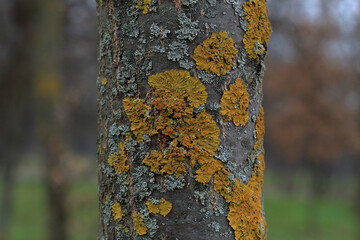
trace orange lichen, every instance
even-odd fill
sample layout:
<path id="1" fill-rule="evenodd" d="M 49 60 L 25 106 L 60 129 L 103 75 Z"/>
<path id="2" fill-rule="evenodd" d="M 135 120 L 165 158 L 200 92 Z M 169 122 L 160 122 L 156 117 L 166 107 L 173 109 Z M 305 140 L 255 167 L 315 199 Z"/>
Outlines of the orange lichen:
<path id="1" fill-rule="evenodd" d="M 165 108 L 173 112 L 177 108 L 171 104 L 178 105 L 182 105 L 184 102 L 184 98 L 187 98 L 189 105 L 193 107 L 197 107 L 202 104 L 206 102 L 207 94 L 205 90 L 205 86 L 201 83 L 199 79 L 194 77 L 191 77 L 189 72 L 184 70 L 172 70 L 156 74 L 149 77 L 148 82 L 151 87 L 155 89 L 155 95 L 157 95 L 158 101 L 161 100 L 165 102 L 158 102 L 153 104 L 160 110 Z M 161 98 L 162 96 L 166 96 L 166 98 Z"/>
<path id="2" fill-rule="evenodd" d="M 125 136 L 125 140 L 126 142 L 130 140 L 131 138 L 131 134 L 129 131 Z"/>
<path id="3" fill-rule="evenodd" d="M 268 44 L 268 41 L 270 37 L 272 29 L 270 22 L 268 18 L 268 14 L 266 6 L 266 0 L 251 0 L 244 3 L 243 7 L 245 11 L 245 18 L 247 23 L 246 27 L 247 29 L 244 36 L 243 41 L 247 53 L 248 53 L 249 57 L 254 59 L 259 60 L 259 55 L 264 54 L 265 50 L 264 44 Z"/>
<path id="4" fill-rule="evenodd" d="M 158 213 L 165 217 L 171 210 L 172 208 L 172 204 L 164 199 L 165 198 L 161 198 L 160 203 L 156 204 L 152 203 L 151 201 L 147 201 L 146 204 L 149 212 L 154 214 L 158 214 Z"/>
<path id="5" fill-rule="evenodd" d="M 255 126 L 256 132 L 257 141 L 255 142 L 254 146 L 254 150 L 257 150 L 261 148 L 261 141 L 263 140 L 265 133 L 264 115 L 264 111 L 262 107 L 259 111 L 259 114 L 257 118 Z"/>
<path id="6" fill-rule="evenodd" d="M 143 159 L 143 163 L 149 167 L 152 172 L 156 172 L 160 171 L 160 168 L 162 164 L 163 160 L 163 154 L 156 151 L 153 151 L 149 154 L 148 152 L 145 158 Z"/>
<path id="7" fill-rule="evenodd" d="M 234 84 L 231 85 L 229 90 L 225 91 L 221 99 L 220 106 L 221 104 L 221 109 L 220 113 L 223 117 L 225 121 L 229 121 L 232 119 L 235 126 L 240 126 L 238 125 L 244 126 L 248 122 L 249 118 L 247 110 L 249 106 L 249 94 L 247 91 L 246 87 L 240 78 L 237 78 Z"/>
<path id="8" fill-rule="evenodd" d="M 235 183 L 231 188 L 229 193 L 223 195 L 228 203 L 229 201 L 229 212 L 227 217 L 230 225 L 234 230 L 236 240 L 241 239 L 258 240 L 262 240 L 265 232 L 266 224 L 264 218 L 261 213 L 262 208 L 261 195 L 263 180 L 263 174 L 265 166 L 263 152 L 258 157 L 258 164 L 256 164 L 250 180 L 247 184 L 242 183 L 238 178 Z"/>
<path id="9" fill-rule="evenodd" d="M 115 221 L 120 221 L 122 218 L 124 214 L 123 214 L 121 206 L 118 202 L 115 202 L 112 207 L 112 214 Z"/>
<path id="10" fill-rule="evenodd" d="M 143 100 L 127 97 L 126 96 L 123 100 L 124 107 L 125 111 L 128 116 L 130 121 L 131 121 L 131 129 L 136 137 L 138 142 L 142 141 L 144 134 L 151 136 L 157 133 L 157 131 L 156 130 L 152 128 L 152 123 L 153 119 L 154 118 L 150 117 L 150 113 L 151 107 L 145 104 Z"/>
<path id="11" fill-rule="evenodd" d="M 147 14 L 149 10 L 151 2 L 151 0 L 140 0 L 137 5 L 136 8 L 138 8 L 143 11 L 143 14 Z"/>
<path id="12" fill-rule="evenodd" d="M 197 69 L 204 70 L 210 73 L 213 73 L 219 76 L 221 75 L 225 75 L 231 67 L 233 63 L 233 60 L 238 51 L 238 50 L 235 46 L 234 42 L 231 37 L 227 37 L 227 31 L 223 31 L 225 32 L 213 33 L 211 37 L 205 40 L 202 45 L 197 46 L 194 52 L 193 59 L 196 61 Z"/>
<path id="13" fill-rule="evenodd" d="M 251 179 L 247 185 L 236 178 L 234 184 L 230 179 L 230 174 L 219 160 L 213 158 L 220 143 L 219 139 L 220 131 L 212 117 L 203 110 L 197 113 L 195 109 L 206 102 L 207 94 L 199 79 L 191 77 L 188 71 L 172 70 L 154 75 L 149 77 L 149 84 L 153 91 L 150 103 L 151 107 L 146 105 L 143 100 L 135 99 L 124 100 L 124 104 L 130 105 L 130 100 L 134 105 L 138 104 L 141 106 L 133 106 L 134 109 L 144 109 L 153 113 L 155 117 L 151 117 L 147 114 L 138 114 L 137 122 L 148 123 L 140 131 L 136 132 L 137 128 L 132 128 L 135 135 L 145 134 L 142 130 L 156 130 L 161 143 L 158 149 L 152 151 L 143 159 L 143 163 L 149 167 L 152 172 L 164 174 L 173 174 L 177 177 L 187 174 L 187 166 L 197 167 L 196 172 L 196 181 L 204 184 L 209 183 L 213 178 L 214 190 L 226 199 L 229 204 L 229 213 L 228 218 L 230 226 L 234 229 L 236 239 L 258 239 L 265 231 L 265 222 L 261 214 L 261 196 L 263 165 L 263 156 L 259 156 Z M 240 78 L 236 81 L 224 95 L 222 101 L 227 105 L 232 104 L 232 110 L 222 106 L 222 115 L 230 121 L 232 117 L 235 125 L 245 125 L 248 120 L 247 110 L 249 102 L 249 95 Z M 161 199 L 160 204 L 155 204 L 149 201 L 145 202 L 150 213 L 159 213 L 165 216 L 171 209 L 171 203 L 166 204 L 165 199 Z M 137 225 L 135 231 L 145 234 L 147 229 L 142 220 L 141 215 L 134 213 L 133 218 Z M 134 114 L 128 108 L 124 110 L 129 114 Z M 133 118 L 129 116 L 132 126 Z"/>
<path id="14" fill-rule="evenodd" d="M 186 169 L 184 164 L 185 156 L 186 158 L 186 153 L 185 149 L 172 144 L 171 148 L 167 148 L 163 154 L 156 151 L 153 151 L 149 154 L 143 159 L 143 163 L 148 166 L 149 166 L 151 171 L 156 172 L 160 171 L 162 173 L 171 174 L 175 174 L 176 177 L 179 177 L 179 174 L 186 175 Z"/>
<path id="15" fill-rule="evenodd" d="M 264 109 L 262 108 L 260 108 L 258 117 L 257 118 L 255 127 L 256 131 L 257 138 L 258 140 L 262 140 L 264 137 L 265 133 L 264 116 Z"/>
<path id="16" fill-rule="evenodd" d="M 208 158 L 208 156 L 204 157 L 206 158 L 198 158 L 198 161 L 201 166 L 196 172 L 197 173 L 196 180 L 199 182 L 204 184 L 210 181 L 212 176 L 223 167 L 221 162 L 220 161 L 213 158 Z"/>
<path id="17" fill-rule="evenodd" d="M 263 168 L 257 165 L 249 183 L 245 184 L 236 179 L 235 183 L 231 183 L 228 172 L 219 160 L 214 159 L 215 152 L 218 148 L 220 131 L 210 115 L 204 111 L 195 114 L 194 108 L 206 102 L 207 95 L 204 87 L 197 78 L 192 78 L 187 71 L 173 70 L 155 75 L 149 77 L 149 84 L 154 90 L 150 105 L 154 108 L 156 114 L 154 120 L 148 121 L 148 126 L 143 129 L 156 129 L 158 133 L 167 136 L 170 142 L 170 146 L 160 151 L 152 151 L 143 159 L 143 163 L 150 167 L 151 171 L 166 174 L 173 174 L 178 177 L 187 173 L 185 164 L 188 159 L 193 167 L 197 162 L 200 166 L 196 171 L 196 180 L 204 184 L 209 183 L 213 177 L 215 191 L 222 195 L 229 204 L 229 213 L 228 218 L 230 226 L 234 229 L 236 240 L 243 236 L 249 239 L 257 239 L 261 235 L 260 224 L 264 225 L 261 214 L 261 204 L 260 200 Z M 235 83 L 225 92 L 221 101 L 222 105 L 221 113 L 227 121 L 233 119 L 235 125 L 245 125 L 249 118 L 247 111 L 249 103 L 249 95 L 241 79 L 237 79 Z M 162 214 L 161 205 L 157 205 L 146 201 L 149 212 Z M 143 113 L 138 122 L 145 122 L 151 117 Z M 138 108 L 150 110 L 150 107 L 145 105 L 144 101 L 138 100 L 141 106 Z M 166 209 L 171 209 L 169 203 Z M 231 108 L 225 107 L 231 104 Z M 164 216 L 168 213 L 164 212 Z M 132 124 L 132 119 L 129 117 Z"/>
<path id="18" fill-rule="evenodd" d="M 103 78 L 101 82 L 101 83 L 103 86 L 106 85 L 108 81 L 107 78 Z"/>
<path id="19" fill-rule="evenodd" d="M 151 117 L 144 114 L 136 121 L 141 123 L 148 122 L 149 125 L 144 129 L 155 129 L 160 133 L 169 137 L 171 141 L 170 146 L 161 152 L 157 151 L 153 151 L 143 159 L 143 163 L 150 167 L 150 171 L 166 174 L 186 175 L 187 171 L 185 165 L 186 159 L 190 159 L 192 167 L 197 161 L 202 167 L 199 176 L 200 181 L 204 183 L 215 173 L 218 168 L 214 170 L 210 169 L 215 161 L 213 157 L 219 145 L 219 138 L 220 131 L 216 124 L 212 119 L 211 115 L 203 111 L 195 115 L 194 109 L 205 103 L 207 98 L 205 87 L 198 78 L 191 77 L 188 71 L 180 70 L 171 70 L 166 72 L 161 73 L 150 76 L 148 82 L 154 91 L 151 100 L 151 105 L 154 109 L 156 114 L 155 121 L 146 121 Z M 136 102 L 146 106 L 132 107 L 137 108 L 150 110 L 150 107 L 145 105 L 143 101 L 139 100 Z M 124 99 L 124 105 L 129 104 L 130 100 Z M 133 128 L 133 118 L 129 116 Z M 128 107 L 124 110 L 130 115 Z M 143 134 L 141 131 L 133 134 Z M 207 176 L 205 181 L 205 175 Z"/>
<path id="20" fill-rule="evenodd" d="M 111 154 L 108 159 L 108 162 L 109 166 L 114 167 L 117 173 L 121 174 L 122 172 L 126 172 L 129 170 L 129 166 L 127 165 L 126 164 L 127 158 L 125 152 L 125 147 L 124 143 L 121 142 L 119 145 L 119 155 L 115 154 Z"/>
<path id="21" fill-rule="evenodd" d="M 138 213 L 134 212 L 133 213 L 132 215 L 133 219 L 134 229 L 138 235 L 145 235 L 147 232 L 147 227 L 146 227 L 142 218 L 142 215 Z"/>
<path id="22" fill-rule="evenodd" d="M 166 149 L 163 158 L 162 166 L 160 172 L 172 175 L 170 174 L 175 174 L 176 177 L 179 177 L 180 174 L 185 175 L 186 175 L 186 169 L 184 163 L 185 158 L 186 156 L 186 152 L 184 148 L 172 144 L 170 148 Z"/>

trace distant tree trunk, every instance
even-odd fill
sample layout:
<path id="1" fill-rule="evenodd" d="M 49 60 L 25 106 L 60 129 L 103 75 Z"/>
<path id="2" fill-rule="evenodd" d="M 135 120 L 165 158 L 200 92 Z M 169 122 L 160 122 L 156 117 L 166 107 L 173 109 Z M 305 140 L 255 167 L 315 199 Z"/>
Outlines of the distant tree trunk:
<path id="1" fill-rule="evenodd" d="M 359 205 L 360 199 L 360 155 L 359 148 L 357 152 L 356 151 L 355 162 L 355 174 L 357 178 L 357 186 L 355 199 L 354 204 L 356 209 L 357 215 L 357 223 L 358 223 L 356 227 L 357 231 L 357 239 L 360 239 L 360 203 Z"/>
<path id="2" fill-rule="evenodd" d="M 0 109 L 1 113 L 0 128 L 1 135 L 0 140 L 0 147 L 1 151 L 0 158 L 1 194 L 0 192 L 0 239 L 4 240 L 8 239 L 8 235 L 11 219 L 13 202 L 14 170 L 24 150 L 25 136 L 27 135 L 30 123 L 26 117 L 28 113 L 28 109 L 26 105 L 29 101 L 30 95 L 28 90 L 30 86 L 30 82 L 28 76 L 31 72 L 29 65 L 29 53 L 31 30 L 33 19 L 33 7 L 28 1 L 18 0 L 14 0 L 3 10 L 8 11 L 8 24 L 3 18 L 2 21 L 5 25 L 13 23 L 8 29 L 3 26 L 1 34 L 6 37 L 6 48 L 10 54 L 7 57 L 6 63 L 0 71 L 0 94 L 1 98 Z"/>
<path id="3" fill-rule="evenodd" d="M 268 19 L 265 0 L 240 1 L 236 0 L 221 1 L 175 0 L 152 1 L 148 0 L 131 1 L 99 0 L 97 5 L 99 29 L 99 74 L 97 82 L 99 95 L 98 104 L 98 166 L 100 214 L 98 239 L 266 239 L 266 225 L 262 197 L 264 162 L 263 138 L 264 134 L 264 113 L 261 106 L 264 63 L 271 27 Z"/>
<path id="4" fill-rule="evenodd" d="M 67 183 L 63 165 L 61 161 L 61 156 L 65 149 L 65 144 L 63 138 L 63 134 L 64 128 L 62 119 L 64 119 L 64 103 L 61 70 L 61 58 L 63 15 L 63 5 L 61 1 L 53 0 L 38 0 L 32 3 L 36 5 L 37 14 L 36 23 L 33 30 L 33 87 L 36 105 L 35 128 L 41 144 L 45 170 L 45 181 L 48 210 L 47 223 L 46 229 L 47 239 L 58 240 L 67 240 L 67 234 L 66 225 L 67 221 L 66 197 Z"/>

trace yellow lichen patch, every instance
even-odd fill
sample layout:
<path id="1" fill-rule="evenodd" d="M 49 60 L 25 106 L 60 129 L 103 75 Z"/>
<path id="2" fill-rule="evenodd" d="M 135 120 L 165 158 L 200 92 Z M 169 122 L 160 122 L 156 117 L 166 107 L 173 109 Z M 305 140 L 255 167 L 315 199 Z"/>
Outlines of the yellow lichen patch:
<path id="1" fill-rule="evenodd" d="M 161 173 L 174 174 L 177 176 L 180 174 L 185 175 L 187 171 L 184 164 L 185 158 L 190 157 L 192 167 L 198 161 L 203 168 L 199 172 L 198 180 L 204 183 L 215 173 L 217 169 L 210 169 L 214 160 L 213 157 L 219 145 L 219 137 L 220 131 L 216 124 L 212 119 L 211 115 L 203 111 L 194 116 L 194 108 L 198 107 L 202 104 L 206 103 L 207 95 L 204 85 L 196 78 L 190 76 L 189 72 L 180 70 L 171 70 L 166 72 L 154 75 L 149 77 L 149 84 L 154 90 L 152 104 L 158 112 L 158 117 L 155 123 L 156 129 L 160 131 L 165 135 L 169 136 L 172 140 L 170 148 L 166 149 L 164 155 L 160 157 L 159 154 L 150 155 L 143 161 L 154 170 L 160 170 Z M 159 167 L 159 163 L 154 163 L 157 159 L 161 163 Z"/>
<path id="2" fill-rule="evenodd" d="M 243 41 L 246 51 L 250 58 L 256 59 L 258 62 L 259 58 L 258 54 L 259 55 L 264 54 L 265 50 L 264 44 L 267 44 L 271 34 L 272 29 L 270 22 L 268 18 L 268 14 L 266 6 L 266 0 L 251 0 L 244 3 L 243 7 L 245 11 L 245 17 L 247 24 L 247 29 L 244 36 Z"/>
<path id="3" fill-rule="evenodd" d="M 165 198 L 161 198 L 160 202 L 159 204 L 155 204 L 150 201 L 147 201 L 146 204 L 149 212 L 154 214 L 158 214 L 159 213 L 164 216 L 165 216 L 170 212 L 172 208 L 172 204 L 164 199 Z"/>
<path id="4" fill-rule="evenodd" d="M 194 109 L 205 103 L 207 96 L 205 88 L 197 78 L 191 77 L 188 71 L 172 70 L 166 72 L 153 75 L 149 77 L 149 84 L 153 91 L 150 103 L 151 107 L 145 104 L 143 100 L 137 99 L 124 99 L 125 110 L 129 116 L 135 136 L 145 134 L 149 129 L 157 132 L 159 139 L 159 148 L 148 153 L 142 162 L 149 167 L 152 172 L 178 176 L 187 174 L 186 166 L 193 166 L 196 173 L 196 181 L 205 184 L 213 181 L 215 191 L 225 198 L 229 205 L 229 213 L 228 218 L 230 226 L 234 229 L 236 239 L 256 239 L 260 240 L 259 236 L 264 235 L 265 222 L 261 214 L 261 197 L 263 162 L 259 156 L 251 179 L 247 185 L 236 179 L 232 183 L 229 173 L 219 160 L 213 158 L 220 143 L 219 139 L 220 131 L 212 117 L 203 110 L 199 112 Z M 222 115 L 229 120 L 233 120 L 236 125 L 245 125 L 248 120 L 247 110 L 249 103 L 249 95 L 241 79 L 237 79 L 223 99 L 224 105 L 231 105 L 232 109 L 222 108 Z M 145 202 L 150 213 L 159 213 L 165 216 L 171 209 L 171 204 L 162 199 L 159 205 L 149 201 Z M 133 213 L 134 228 L 137 233 L 146 234 L 147 229 L 143 222 L 140 214 Z M 133 121 L 141 122 L 141 124 L 148 123 L 139 131 L 134 127 Z M 132 102 L 132 109 L 142 109 L 143 113 L 139 114 L 139 110 L 134 113 L 129 109 Z M 153 118 L 146 112 L 151 110 Z M 137 120 L 131 114 L 140 116 Z"/>
<path id="5" fill-rule="evenodd" d="M 124 230 L 125 233 L 128 233 L 129 231 L 128 227 L 127 229 L 126 227 Z"/>
<path id="6" fill-rule="evenodd" d="M 108 162 L 109 166 L 114 167 L 117 173 L 121 174 L 122 172 L 126 172 L 129 170 L 129 166 L 127 165 L 126 164 L 127 158 L 125 152 L 125 147 L 124 143 L 121 142 L 119 145 L 119 155 L 115 154 L 111 154 L 108 159 Z"/>
<path id="7" fill-rule="evenodd" d="M 165 72 L 156 74 L 149 77 L 148 82 L 151 87 L 155 89 L 155 93 L 159 99 L 156 99 L 164 101 L 161 103 L 154 103 L 160 110 L 166 108 L 170 110 L 177 110 L 171 104 L 181 104 L 185 97 L 189 101 L 189 105 L 196 107 L 206 102 L 207 94 L 205 90 L 205 86 L 201 83 L 199 79 L 194 77 L 191 77 L 189 72 L 184 70 L 171 70 Z"/>
<path id="8" fill-rule="evenodd" d="M 240 78 L 237 78 L 234 84 L 231 85 L 229 90 L 225 91 L 221 99 L 220 106 L 221 104 L 221 109 L 220 113 L 223 117 L 225 121 L 229 121 L 232 119 L 235 126 L 240 126 L 238 125 L 244 126 L 247 122 L 249 120 L 249 116 L 247 110 L 249 106 L 249 94 L 247 91 L 246 87 Z"/>
<path id="9" fill-rule="evenodd" d="M 122 209 L 120 204 L 117 202 L 115 202 L 112 207 L 112 214 L 115 221 L 120 221 L 122 219 L 123 215 Z"/>
<path id="10" fill-rule="evenodd" d="M 197 174 L 196 180 L 199 182 L 204 184 L 210 181 L 211 177 L 218 171 L 223 167 L 221 162 L 220 161 L 213 158 L 202 158 L 204 159 L 199 158 L 199 160 L 198 160 L 201 166 L 196 172 Z"/>
<path id="11" fill-rule="evenodd" d="M 258 140 L 262 140 L 264 138 L 265 132 L 264 115 L 264 109 L 262 108 L 260 108 L 258 117 L 257 118 L 255 127 L 256 131 L 257 138 Z"/>
<path id="12" fill-rule="evenodd" d="M 132 133 L 128 132 L 125 137 L 125 141 L 129 141 L 131 138 L 131 134 Z"/>
<path id="13" fill-rule="evenodd" d="M 179 174 L 186 175 L 186 169 L 184 164 L 185 156 L 186 158 L 186 153 L 185 149 L 181 147 L 177 147 L 176 145 L 172 144 L 170 148 L 166 149 L 164 154 L 160 153 L 156 151 L 152 151 L 151 154 L 147 154 L 147 156 L 143 159 L 143 163 L 148 166 L 149 166 L 151 171 L 156 172 L 160 171 L 162 173 L 171 174 L 175 174 L 176 177 L 179 177 Z"/>
<path id="14" fill-rule="evenodd" d="M 186 175 L 186 171 L 187 172 L 185 167 L 184 162 L 186 156 L 186 152 L 184 148 L 172 145 L 170 148 L 166 149 L 165 153 L 163 158 L 162 165 L 160 172 L 172 175 L 170 174 L 175 174 L 176 177 L 179 177 L 180 174 L 185 175 Z"/>
<path id="15" fill-rule="evenodd" d="M 222 194 L 227 202 L 229 202 L 229 212 L 227 217 L 230 225 L 234 230 L 236 240 L 241 239 L 262 240 L 265 232 L 266 224 L 264 218 L 261 213 L 262 208 L 261 199 L 261 195 L 263 180 L 263 174 L 265 166 L 263 152 L 258 157 L 258 163 L 256 164 L 250 180 L 247 184 L 242 183 L 238 178 L 228 193 Z"/>
<path id="16" fill-rule="evenodd" d="M 232 38 L 228 37 L 226 31 L 223 32 L 213 33 L 211 37 L 205 40 L 202 45 L 197 46 L 194 52 L 193 59 L 196 61 L 197 69 L 204 70 L 210 73 L 213 73 L 219 76 L 221 75 L 225 75 L 231 67 L 233 63 L 233 60 L 238 51 L 236 47 Z"/>
<path id="17" fill-rule="evenodd" d="M 163 160 L 163 154 L 156 151 L 153 151 L 149 154 L 148 152 L 147 155 L 143 160 L 143 163 L 149 167 L 152 172 L 156 172 L 160 171 L 160 168 L 162 164 Z"/>
<path id="18" fill-rule="evenodd" d="M 107 78 L 103 78 L 101 83 L 103 86 L 107 84 L 108 81 Z"/>
<path id="19" fill-rule="evenodd" d="M 222 166 L 214 175 L 214 187 L 215 191 L 225 197 L 231 190 L 230 186 L 230 182 L 229 177 L 230 175 L 226 169 Z"/>
<path id="20" fill-rule="evenodd" d="M 133 219 L 134 229 L 138 235 L 145 235 L 147 232 L 147 227 L 146 227 L 142 218 L 142 215 L 138 213 L 134 212 L 132 215 Z"/>
<path id="21" fill-rule="evenodd" d="M 157 133 L 157 131 L 156 130 L 152 128 L 152 123 L 153 119 L 154 118 L 150 117 L 150 113 L 151 107 L 145 104 L 143 100 L 127 97 L 123 99 L 123 102 L 125 111 L 128 116 L 130 121 L 131 121 L 131 129 L 136 137 L 138 142 L 142 141 L 144 134 L 151 136 Z"/>
<path id="22" fill-rule="evenodd" d="M 254 146 L 254 150 L 257 150 L 261 148 L 261 141 L 263 140 L 265 133 L 264 113 L 264 111 L 262 107 L 259 111 L 259 114 L 257 118 L 255 126 L 256 132 L 257 141 L 255 142 Z"/>
<path id="23" fill-rule="evenodd" d="M 196 170 L 197 175 L 196 180 L 204 184 L 209 182 L 212 177 L 216 175 L 216 180 L 219 184 L 218 188 L 225 192 L 229 184 L 229 175 L 223 166 L 220 161 L 214 159 L 215 152 L 218 148 L 220 143 L 219 139 L 220 131 L 215 122 L 210 115 L 203 110 L 196 114 L 194 109 L 205 103 L 207 98 L 205 87 L 198 79 L 190 76 L 189 72 L 181 70 L 171 70 L 165 72 L 153 75 L 149 77 L 148 82 L 153 91 L 151 102 L 151 106 L 153 107 L 154 121 L 149 121 L 149 126 L 145 129 L 156 129 L 158 133 L 166 136 L 167 142 L 170 146 L 164 149 L 158 150 L 154 150 L 143 159 L 143 163 L 149 167 L 152 172 L 166 174 L 173 174 L 177 177 L 187 174 L 185 161 L 190 160 L 190 165 L 194 167 L 198 162 L 200 167 Z M 138 122 L 146 123 L 148 115 L 142 114 L 141 118 L 146 119 L 137 119 Z M 135 108 L 149 110 L 148 106 L 134 107 Z M 129 100 L 124 99 L 124 105 L 129 105 Z M 138 99 L 137 103 L 144 105 L 144 101 Z M 133 118 L 129 116 L 130 120 L 133 126 Z M 132 113 L 125 109 L 128 114 Z"/>
<path id="24" fill-rule="evenodd" d="M 140 0 L 137 5 L 136 8 L 138 8 L 143 11 L 143 14 L 147 14 L 148 13 L 151 2 L 151 0 Z"/>
<path id="25" fill-rule="evenodd" d="M 194 123 L 195 128 L 193 132 L 196 138 L 193 142 L 194 142 L 195 147 L 203 149 L 209 153 L 212 154 L 218 149 L 220 142 L 218 137 L 220 133 L 220 131 L 216 124 L 212 119 L 211 115 L 205 112 L 202 112 L 197 115 L 195 125 Z"/>

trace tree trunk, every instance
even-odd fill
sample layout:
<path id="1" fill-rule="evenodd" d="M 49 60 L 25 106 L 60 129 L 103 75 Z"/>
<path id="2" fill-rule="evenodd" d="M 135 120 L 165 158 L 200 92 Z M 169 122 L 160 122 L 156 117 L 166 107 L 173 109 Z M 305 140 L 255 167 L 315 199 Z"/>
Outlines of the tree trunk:
<path id="1" fill-rule="evenodd" d="M 61 73 L 61 54 L 63 18 L 63 5 L 62 1 L 52 0 L 37 0 L 32 3 L 36 6 L 37 14 L 36 23 L 33 30 L 33 72 L 33 89 L 35 98 L 36 110 L 35 122 L 37 135 L 42 146 L 41 151 L 42 151 L 45 169 L 45 180 L 47 199 L 47 224 L 46 228 L 47 239 L 58 240 L 64 240 L 68 239 L 66 226 L 67 222 L 66 196 L 67 190 L 67 184 L 63 162 L 61 160 L 61 155 L 66 149 L 63 133 L 65 128 L 63 119 L 65 119 L 63 91 L 63 83 Z"/>
<path id="2" fill-rule="evenodd" d="M 99 39 L 98 114 L 98 166 L 100 214 L 99 239 L 266 239 L 266 227 L 262 197 L 262 188 L 264 165 L 263 143 L 264 131 L 263 110 L 261 106 L 262 96 L 262 80 L 265 68 L 264 63 L 271 27 L 268 19 L 265 0 L 238 1 L 234 0 L 222 1 L 174 0 L 152 1 L 148 0 L 130 1 L 98 0 Z"/>
<path id="3" fill-rule="evenodd" d="M 20 161 L 21 155 L 24 151 L 25 140 L 30 128 L 31 121 L 28 120 L 29 111 L 27 105 L 30 99 L 30 94 L 28 90 L 30 86 L 30 82 L 27 76 L 32 73 L 29 64 L 29 54 L 31 30 L 34 15 L 33 6 L 29 1 L 15 0 L 8 3 L 4 3 L 1 14 L 8 15 L 8 19 L 2 19 L 3 27 L 0 34 L 4 36 L 2 40 L 8 53 L 6 64 L 3 65 L 0 71 L 0 109 L 2 116 L 0 123 L 0 147 L 1 151 L 0 156 L 0 176 L 1 181 L 0 206 L 0 239 L 4 240 L 8 239 L 9 230 L 13 208 L 13 193 L 15 168 Z"/>

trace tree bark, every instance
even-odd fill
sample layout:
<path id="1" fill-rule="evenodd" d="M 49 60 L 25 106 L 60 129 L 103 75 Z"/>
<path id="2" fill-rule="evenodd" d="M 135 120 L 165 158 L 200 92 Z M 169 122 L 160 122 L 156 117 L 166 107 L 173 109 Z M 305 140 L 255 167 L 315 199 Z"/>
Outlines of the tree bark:
<path id="1" fill-rule="evenodd" d="M 264 165 L 263 143 L 264 131 L 263 110 L 261 106 L 262 96 L 262 81 L 265 68 L 264 63 L 271 27 L 268 19 L 265 0 L 241 1 L 237 0 L 219 1 L 176 0 L 151 1 L 147 0 L 127 1 L 99 0 L 97 5 L 99 38 L 98 110 L 98 169 L 99 191 L 99 239 L 266 239 L 266 225 L 262 197 L 262 188 Z"/>

